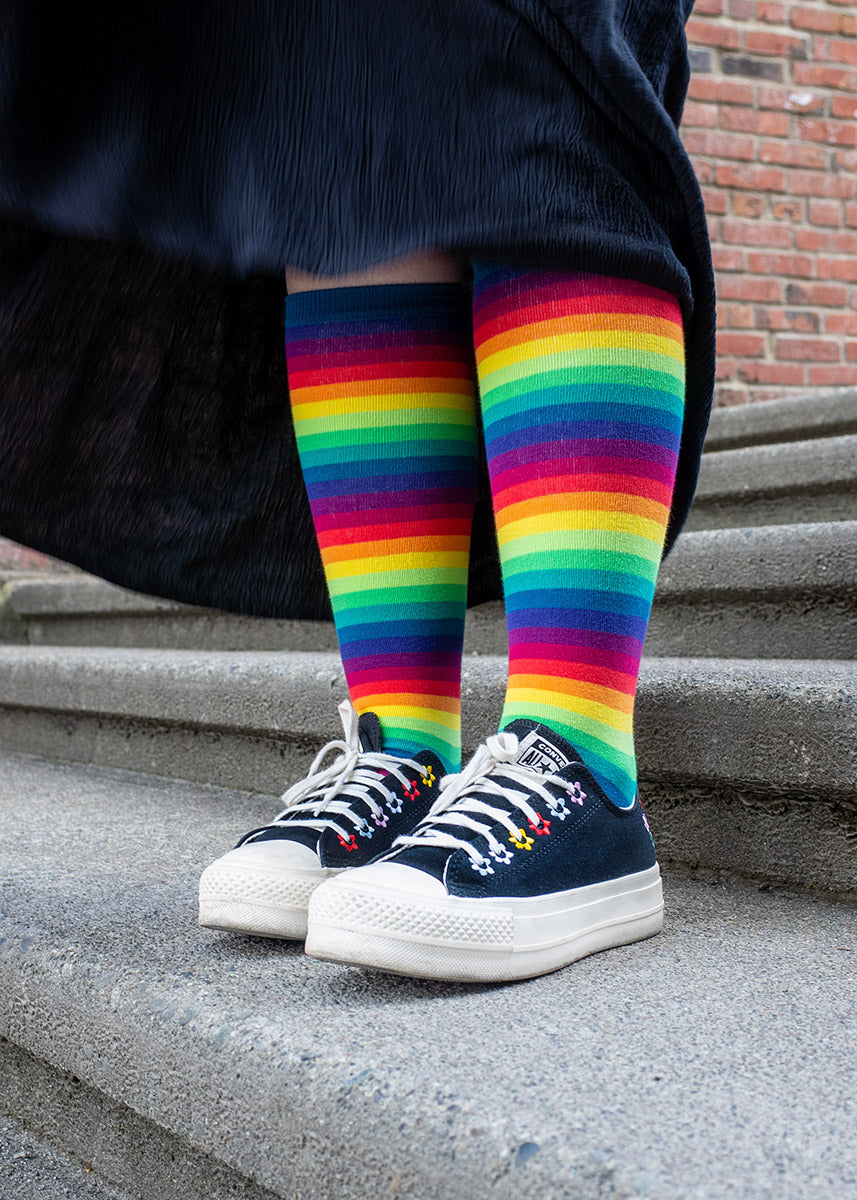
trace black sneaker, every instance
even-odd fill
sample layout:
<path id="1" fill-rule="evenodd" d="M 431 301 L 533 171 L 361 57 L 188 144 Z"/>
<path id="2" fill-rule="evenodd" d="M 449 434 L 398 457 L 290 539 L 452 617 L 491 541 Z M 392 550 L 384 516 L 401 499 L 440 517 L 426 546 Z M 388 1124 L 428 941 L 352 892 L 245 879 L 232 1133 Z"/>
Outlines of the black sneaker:
<path id="1" fill-rule="evenodd" d="M 558 969 L 586 955 L 654 935 L 662 929 L 662 890 L 653 841 L 638 798 L 630 807 L 620 807 L 607 796 L 567 741 L 542 723 L 520 719 L 482 745 L 460 774 L 448 776 L 432 812 L 378 861 L 323 884 L 311 899 L 306 952 L 315 957 L 431 979 L 465 981 L 503 981 L 531 977 Z"/>
<path id="2" fill-rule="evenodd" d="M 439 792 L 443 768 L 436 754 L 426 750 L 410 761 L 383 752 L 380 721 L 373 712 L 358 716 L 347 700 L 338 706 L 346 737 L 329 742 L 316 757 L 307 776 L 283 795 L 284 809 L 271 824 L 248 832 L 233 849 L 212 863 L 201 876 L 199 888 L 199 925 L 262 936 L 301 939 L 306 935 L 308 901 L 316 886 L 347 868 L 358 867 L 390 848 L 395 838 L 413 828 L 428 811 Z M 333 749 L 341 753 L 329 766 L 320 765 Z"/>

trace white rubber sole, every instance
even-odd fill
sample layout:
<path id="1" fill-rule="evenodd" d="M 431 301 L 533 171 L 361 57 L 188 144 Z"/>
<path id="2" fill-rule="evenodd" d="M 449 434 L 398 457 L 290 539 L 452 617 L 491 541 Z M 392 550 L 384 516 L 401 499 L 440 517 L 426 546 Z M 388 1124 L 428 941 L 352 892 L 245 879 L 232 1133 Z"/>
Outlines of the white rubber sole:
<path id="1" fill-rule="evenodd" d="M 326 880 L 338 873 L 335 869 L 277 872 L 217 861 L 202 874 L 199 887 L 199 924 L 205 927 L 258 936 L 303 941 L 307 932 L 307 911 L 311 895 Z"/>
<path id="2" fill-rule="evenodd" d="M 585 956 L 654 936 L 663 928 L 663 898 L 658 865 L 647 870 L 613 880 L 531 899 L 505 898 L 487 900 L 423 896 L 360 880 L 360 868 L 318 889 L 310 899 L 306 954 L 316 958 L 361 966 L 413 977 L 462 982 L 501 982 L 529 978 L 555 971 Z"/>

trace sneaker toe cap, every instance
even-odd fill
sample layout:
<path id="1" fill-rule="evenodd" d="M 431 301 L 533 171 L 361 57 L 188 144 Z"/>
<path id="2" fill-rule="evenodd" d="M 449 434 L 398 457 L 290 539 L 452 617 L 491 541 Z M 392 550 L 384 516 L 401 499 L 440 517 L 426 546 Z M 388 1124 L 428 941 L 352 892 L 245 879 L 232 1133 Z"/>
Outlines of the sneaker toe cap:
<path id="1" fill-rule="evenodd" d="M 445 898 L 447 894 L 444 884 L 433 875 L 408 865 L 387 861 L 380 861 L 346 872 L 329 881 L 325 886 L 350 887 L 373 890 L 382 889 L 422 897 L 438 897 Z"/>
<path id="2" fill-rule="evenodd" d="M 226 853 L 212 863 L 204 872 L 201 881 L 212 882 L 224 874 L 237 871 L 241 873 L 265 875 L 281 875 L 285 872 L 318 871 L 321 866 L 319 857 L 315 850 L 300 843 L 284 839 L 248 843 Z"/>

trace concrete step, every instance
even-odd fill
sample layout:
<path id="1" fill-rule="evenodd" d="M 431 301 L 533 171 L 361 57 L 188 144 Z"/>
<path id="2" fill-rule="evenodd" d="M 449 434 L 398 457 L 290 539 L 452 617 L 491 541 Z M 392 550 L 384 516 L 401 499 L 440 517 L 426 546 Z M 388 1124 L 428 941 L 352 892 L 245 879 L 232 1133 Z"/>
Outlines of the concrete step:
<path id="1" fill-rule="evenodd" d="M 684 534 L 662 568 L 647 644 L 647 654 L 740 657 L 850 658 L 857 654 L 857 520 L 793 526 L 766 526 Z M 0 640 L 29 645 L 150 647 L 164 649 L 238 650 L 336 650 L 335 630 L 329 622 L 263 620 L 233 616 L 138 595 L 91 577 L 27 579 L 0 589 Z M 465 653 L 506 655 L 506 628 L 502 603 L 481 605 L 467 614 Z"/>
<path id="2" fill-rule="evenodd" d="M 158 647 L 164 649 L 271 650 L 336 650 L 337 642 L 333 622 L 265 619 L 239 616 L 151 597 L 123 589 L 91 575 L 10 580 L 0 590 L 0 641 L 30 645 Z"/>
<path id="3" fill-rule="evenodd" d="M 145 1200 L 219 1200 L 228 1196 L 314 1200 L 455 1200 L 476 1197 L 594 1200 L 610 1195 L 633 1200 L 762 1200 L 854 1197 L 857 1168 L 853 1123 L 857 1065 L 847 1036 L 856 1003 L 854 907 L 728 881 L 665 872 L 667 921 L 664 933 L 651 941 L 591 957 L 556 975 L 510 987 L 453 986 L 381 976 L 306 960 L 298 946 L 198 930 L 194 903 L 198 872 L 241 831 L 267 815 L 265 798 L 122 773 L 4 756 L 0 762 L 0 800 L 7 822 L 0 850 L 0 1057 L 0 1101 L 47 1132 L 61 1129 L 65 1145 Z"/>
<path id="4" fill-rule="evenodd" d="M 705 451 L 728 449 L 745 446 L 803 440 L 857 433 L 857 388 L 847 387 L 812 391 L 801 395 L 775 400 L 715 409 L 712 414 L 705 444 Z"/>
<path id="5" fill-rule="evenodd" d="M 680 655 L 745 658 L 857 659 L 857 520 L 811 524 L 779 525 L 691 532 L 684 534 L 661 568 L 646 644 L 647 656 Z"/>
<path id="6" fill-rule="evenodd" d="M 129 1193 L 105 1182 L 93 1171 L 92 1167 L 69 1153 L 36 1137 L 18 1122 L 0 1115 L 0 1195 L 3 1200 L 109 1200 L 132 1200 Z"/>
<path id="7" fill-rule="evenodd" d="M 857 519 L 857 433 L 840 436 L 712 451 L 703 456 L 697 491 L 687 524 L 689 530 L 708 529 L 767 524 L 789 524 Z"/>
<path id="8" fill-rule="evenodd" d="M 857 867 L 857 663 L 840 661 L 679 659 L 644 660 L 636 722 L 644 800 L 660 822 L 662 852 L 666 860 L 721 868 L 832 889 L 853 888 Z M 6 647 L 0 648 L 0 747 L 50 758 L 96 763 L 276 794 L 304 772 L 320 743 L 340 734 L 335 706 L 346 691 L 338 655 L 300 652 L 214 652 Z M 505 660 L 488 656 L 467 658 L 463 678 L 465 754 L 497 726 L 505 684 Z"/>

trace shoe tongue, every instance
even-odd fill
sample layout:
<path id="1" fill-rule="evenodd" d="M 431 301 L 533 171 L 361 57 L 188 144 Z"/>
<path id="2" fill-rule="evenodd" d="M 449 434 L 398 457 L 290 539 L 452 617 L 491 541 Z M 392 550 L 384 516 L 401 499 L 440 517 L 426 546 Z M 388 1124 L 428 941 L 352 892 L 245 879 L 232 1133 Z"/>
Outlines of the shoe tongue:
<path id="1" fill-rule="evenodd" d="M 557 773 L 570 763 L 580 761 L 580 755 L 568 741 L 545 725 L 529 719 L 520 718 L 505 726 L 503 731 L 515 734 L 519 740 L 518 764 L 537 773 Z"/>
<path id="2" fill-rule="evenodd" d="M 379 717 L 373 712 L 366 712 L 359 716 L 357 730 L 362 752 L 380 753 L 383 747 L 383 736 Z"/>

